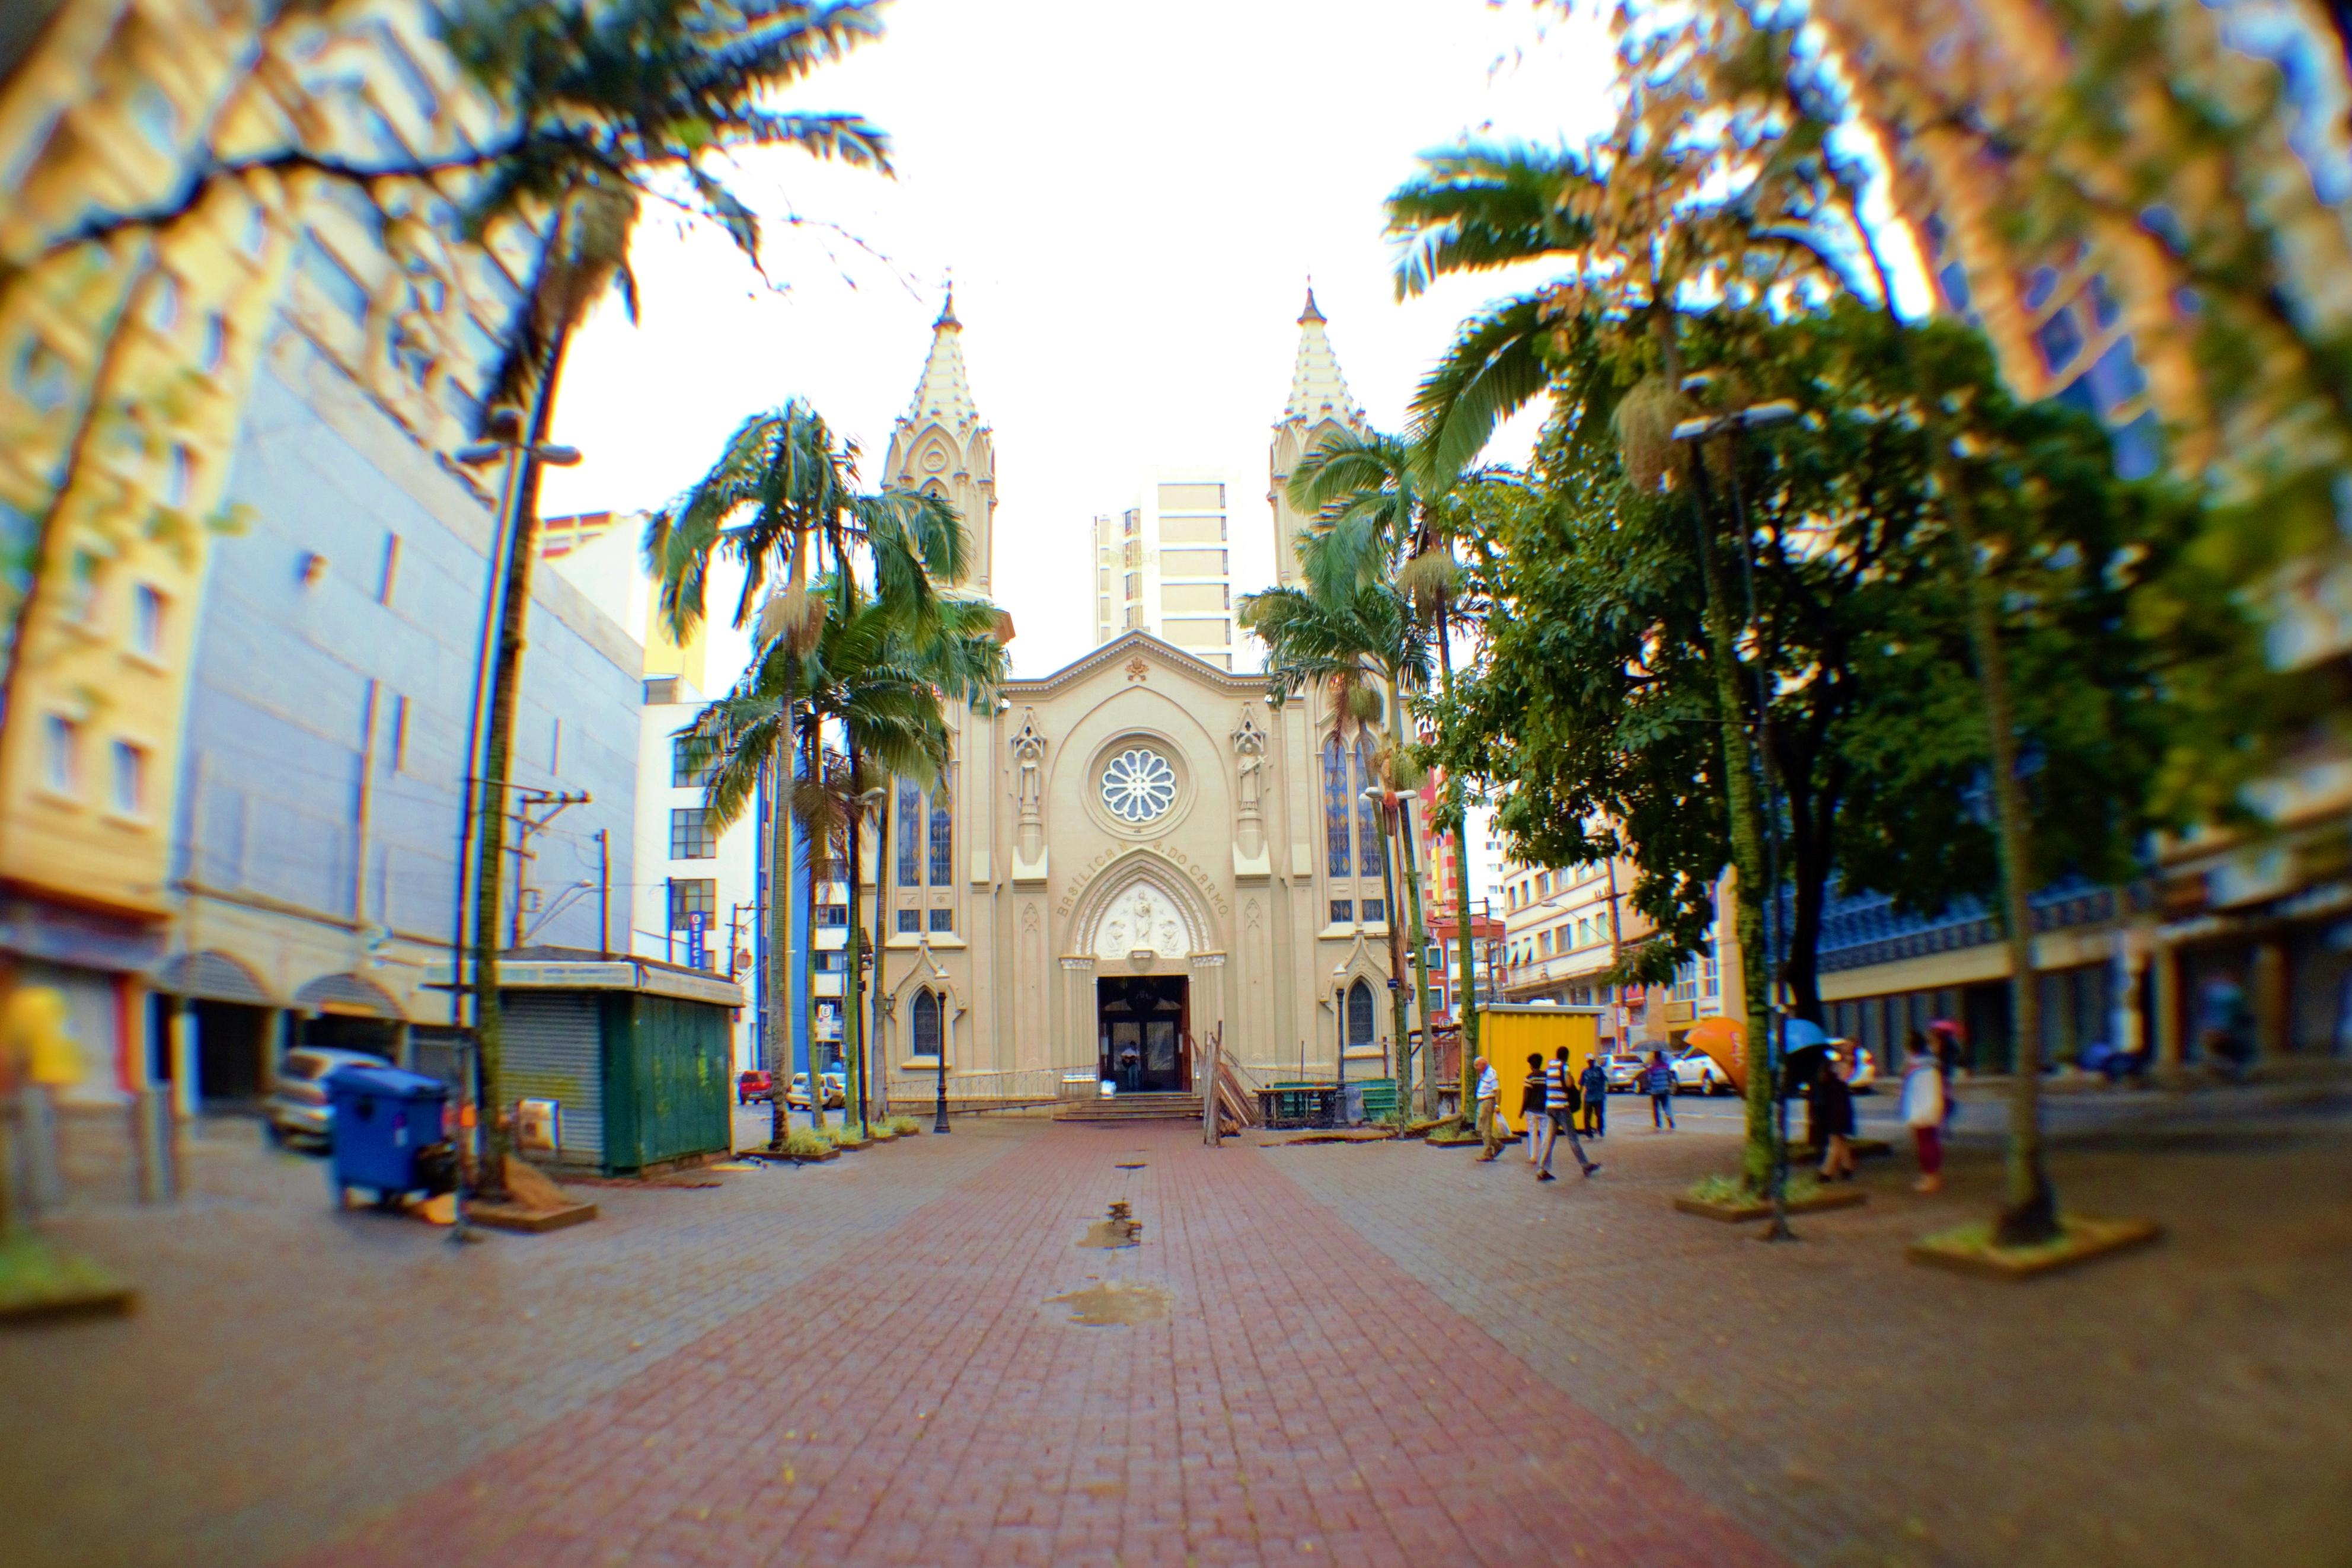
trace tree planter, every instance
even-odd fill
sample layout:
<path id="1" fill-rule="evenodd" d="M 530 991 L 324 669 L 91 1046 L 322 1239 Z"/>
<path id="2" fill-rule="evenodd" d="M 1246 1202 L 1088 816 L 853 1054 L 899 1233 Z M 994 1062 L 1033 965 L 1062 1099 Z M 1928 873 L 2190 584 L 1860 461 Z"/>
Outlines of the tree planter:
<path id="1" fill-rule="evenodd" d="M 467 1206 L 466 1216 L 470 1223 L 491 1228 L 533 1234 L 565 1228 L 593 1220 L 598 1216 L 598 1207 L 592 1203 L 573 1203 L 552 1208 L 528 1207 L 519 1203 L 477 1201 Z"/>
<path id="2" fill-rule="evenodd" d="M 1727 1222 L 1739 1222 L 1769 1218 L 1773 1210 L 1769 1200 L 1717 1201 L 1685 1196 L 1675 1197 L 1674 1206 L 1680 1212 Z M 1862 1206 L 1867 1202 L 1867 1193 L 1852 1187 L 1821 1191 L 1801 1198 L 1790 1198 L 1783 1207 L 1789 1215 L 1834 1210 Z"/>
<path id="3" fill-rule="evenodd" d="M 63 1252 L 28 1235 L 0 1242 L 0 1322 L 26 1322 L 73 1317 L 124 1315 L 134 1308 L 137 1295 L 131 1286 L 101 1266 L 71 1253 Z"/>
<path id="4" fill-rule="evenodd" d="M 870 1146 L 875 1140 L 858 1138 L 853 1135 L 845 1134 L 835 1139 L 835 1147 L 837 1151 L 847 1152 L 861 1150 Z"/>
<path id="5" fill-rule="evenodd" d="M 2024 1248 L 1998 1248 L 1991 1244 L 1990 1221 L 1978 1221 L 1919 1239 L 1906 1248 L 1906 1257 L 1916 1263 L 1987 1278 L 2021 1281 L 2156 1241 L 2163 1236 L 2163 1228 L 2155 1222 L 2133 1219 L 2100 1219 L 2068 1215 L 2061 1218 L 2062 1236 L 2044 1245 Z"/>

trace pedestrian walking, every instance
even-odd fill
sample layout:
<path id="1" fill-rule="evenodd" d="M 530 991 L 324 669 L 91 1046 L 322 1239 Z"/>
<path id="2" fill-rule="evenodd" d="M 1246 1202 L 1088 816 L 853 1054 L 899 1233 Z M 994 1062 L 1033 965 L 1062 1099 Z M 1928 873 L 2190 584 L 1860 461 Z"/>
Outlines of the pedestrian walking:
<path id="1" fill-rule="evenodd" d="M 1478 1163 L 1490 1163 L 1497 1157 L 1509 1131 L 1500 1115 L 1498 1107 L 1499 1082 L 1492 1064 L 1483 1055 L 1473 1059 L 1478 1073 L 1475 1082 L 1475 1125 L 1481 1136 L 1483 1148 Z"/>
<path id="2" fill-rule="evenodd" d="M 1567 1046 L 1557 1049 L 1553 1061 L 1545 1069 L 1546 1129 L 1538 1181 L 1546 1182 L 1556 1180 L 1549 1168 L 1551 1156 L 1559 1138 L 1565 1134 L 1583 1175 L 1589 1178 L 1601 1167 L 1588 1157 L 1578 1136 L 1575 1122 L 1582 1096 Z"/>
<path id="3" fill-rule="evenodd" d="M 1844 1052 L 1832 1049 L 1827 1055 L 1813 1082 L 1810 1120 L 1822 1153 L 1820 1174 L 1823 1181 L 1851 1180 L 1854 1168 L 1853 1141 L 1855 1131 L 1854 1105 Z"/>
<path id="4" fill-rule="evenodd" d="M 1654 1130 L 1675 1130 L 1672 1100 L 1678 1085 L 1675 1075 L 1661 1051 L 1654 1051 L 1643 1074 L 1643 1082 L 1652 1103 L 1654 1117 Z"/>
<path id="5" fill-rule="evenodd" d="M 1899 1105 L 1903 1119 L 1913 1134 L 1921 1173 L 1914 1189 L 1926 1194 L 1941 1188 L 1942 1132 L 1948 1102 L 1937 1056 L 1920 1033 L 1914 1030 L 1906 1040 L 1906 1061 Z"/>
<path id="6" fill-rule="evenodd" d="M 1964 1032 L 1960 1024 L 1948 1019 L 1936 1019 L 1928 1024 L 1928 1036 L 1933 1054 L 1937 1063 L 1944 1110 L 1938 1131 L 1944 1140 L 1948 1141 L 1957 1108 L 1957 1098 L 1952 1090 L 1956 1073 L 1960 1066 L 1965 1051 Z"/>
<path id="7" fill-rule="evenodd" d="M 1549 1083 L 1542 1056 L 1538 1051 L 1527 1056 L 1528 1071 L 1523 1082 L 1522 1110 L 1525 1120 L 1525 1135 L 1528 1164 L 1537 1164 L 1540 1154 L 1541 1128 L 1545 1119 Z"/>
<path id="8" fill-rule="evenodd" d="M 1597 1139 L 1605 1136 L 1605 1120 L 1609 1088 L 1607 1072 L 1597 1052 L 1587 1061 L 1580 1080 L 1584 1134 Z"/>

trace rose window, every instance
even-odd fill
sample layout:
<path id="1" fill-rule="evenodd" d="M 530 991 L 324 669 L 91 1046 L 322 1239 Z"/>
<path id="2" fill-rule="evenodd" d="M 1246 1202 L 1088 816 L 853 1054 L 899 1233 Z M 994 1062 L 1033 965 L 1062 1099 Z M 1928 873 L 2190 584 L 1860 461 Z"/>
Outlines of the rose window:
<path id="1" fill-rule="evenodd" d="M 1167 760 L 1151 750 L 1138 747 L 1122 752 L 1111 759 L 1104 769 L 1101 783 L 1103 800 L 1113 815 L 1132 825 L 1149 822 L 1165 812 L 1174 800 L 1176 790 L 1175 773 Z"/>

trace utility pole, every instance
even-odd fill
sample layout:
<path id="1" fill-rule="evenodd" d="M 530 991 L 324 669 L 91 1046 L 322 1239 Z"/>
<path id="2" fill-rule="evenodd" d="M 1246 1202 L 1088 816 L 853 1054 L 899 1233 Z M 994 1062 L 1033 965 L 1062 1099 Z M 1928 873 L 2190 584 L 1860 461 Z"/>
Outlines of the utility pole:
<path id="1" fill-rule="evenodd" d="M 530 788 L 513 787 L 517 799 L 516 810 L 507 815 L 518 827 L 514 852 L 516 858 L 516 896 L 511 920 L 509 946 L 520 947 L 523 941 L 528 885 L 528 864 L 533 858 L 528 848 L 530 838 L 546 828 L 565 808 L 593 802 L 590 793 L 560 793 Z M 545 815 L 534 820 L 531 814 L 534 808 L 545 808 Z"/>
<path id="2" fill-rule="evenodd" d="M 609 960 L 611 956 L 610 930 L 610 894 L 611 890 L 609 841 L 609 830 L 600 829 L 596 835 L 599 850 L 600 873 L 600 960 Z"/>

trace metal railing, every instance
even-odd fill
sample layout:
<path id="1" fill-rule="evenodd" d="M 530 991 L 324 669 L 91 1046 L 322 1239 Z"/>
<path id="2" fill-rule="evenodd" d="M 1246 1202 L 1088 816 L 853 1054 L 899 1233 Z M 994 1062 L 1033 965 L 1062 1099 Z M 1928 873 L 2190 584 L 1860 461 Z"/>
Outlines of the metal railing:
<path id="1" fill-rule="evenodd" d="M 1040 1068 L 999 1071 L 962 1071 L 950 1069 L 946 1078 L 947 1099 L 951 1106 L 982 1103 L 1021 1104 L 1050 1103 L 1060 1098 L 1062 1069 Z M 892 1111 L 906 1113 L 935 1103 L 939 1084 L 936 1073 L 919 1071 L 889 1072 L 886 1078 Z"/>

